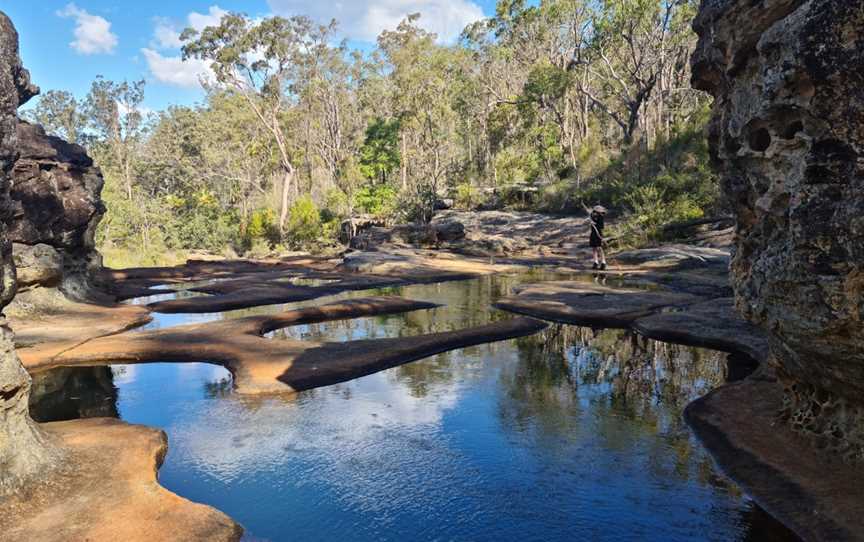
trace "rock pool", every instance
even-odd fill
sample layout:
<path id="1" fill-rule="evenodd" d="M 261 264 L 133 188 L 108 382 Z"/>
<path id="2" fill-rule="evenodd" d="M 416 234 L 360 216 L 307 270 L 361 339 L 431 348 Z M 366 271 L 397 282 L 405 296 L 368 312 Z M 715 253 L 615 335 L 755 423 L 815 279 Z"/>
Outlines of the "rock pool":
<path id="1" fill-rule="evenodd" d="M 681 419 L 682 407 L 735 374 L 741 366 L 724 353 L 650 341 L 628 331 L 555 326 L 537 335 L 449 352 L 348 382 L 282 397 L 242 397 L 233 393 L 230 374 L 219 365 L 170 363 L 56 370 L 36 375 L 32 411 L 39 421 L 84 416 L 118 415 L 126 421 L 163 428 L 169 436 L 169 453 L 158 477 L 166 488 L 190 499 L 217 507 L 244 525 L 247 540 L 311 539 L 316 540 L 788 540 L 795 539 L 724 478 Z M 291 327 L 272 333 L 270 337 L 334 341 L 403 336 L 465 328 L 512 316 L 488 307 L 516 282 L 537 281 L 536 276 L 505 276 L 389 289 L 385 292 L 447 305 L 430 311 Z M 187 315 L 158 315 L 154 326 L 169 326 L 192 321 Z M 193 318 L 232 318 L 251 313 L 245 310 Z M 349 292 L 339 297 L 368 296 L 368 292 Z M 281 306 L 250 310 L 282 310 Z"/>

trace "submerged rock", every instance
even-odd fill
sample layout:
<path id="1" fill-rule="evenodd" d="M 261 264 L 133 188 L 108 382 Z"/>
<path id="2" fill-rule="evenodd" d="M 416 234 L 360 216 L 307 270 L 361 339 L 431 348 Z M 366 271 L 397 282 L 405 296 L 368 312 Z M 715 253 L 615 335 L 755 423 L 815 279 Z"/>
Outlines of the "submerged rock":
<path id="1" fill-rule="evenodd" d="M 693 85 L 715 96 L 710 135 L 711 154 L 722 175 L 722 186 L 737 215 L 737 245 L 730 269 L 741 312 L 770 333 L 772 360 L 785 387 L 786 414 L 798 430 L 830 440 L 828 447 L 850 458 L 864 459 L 864 440 L 856 429 L 864 425 L 864 285 L 864 33 L 864 0 L 799 0 L 716 0 L 704 1 L 694 26 L 701 39 L 693 58 Z M 827 400 L 838 408 L 820 408 Z"/>

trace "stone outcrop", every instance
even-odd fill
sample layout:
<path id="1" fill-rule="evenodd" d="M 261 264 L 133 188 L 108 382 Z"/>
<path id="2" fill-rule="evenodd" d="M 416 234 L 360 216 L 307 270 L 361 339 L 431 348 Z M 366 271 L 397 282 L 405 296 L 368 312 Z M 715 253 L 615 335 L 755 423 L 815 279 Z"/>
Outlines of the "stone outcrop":
<path id="1" fill-rule="evenodd" d="M 15 352 L 13 335 L 4 316 L 0 315 L 0 496 L 13 491 L 38 473 L 43 473 L 59 461 L 59 451 L 29 417 L 28 403 L 31 380 L 23 368 Z M 12 211 L 9 195 L 11 183 L 10 173 L 18 156 L 17 119 L 17 107 L 36 93 L 37 89 L 30 83 L 28 72 L 22 67 L 18 52 L 18 36 L 10 20 L 0 11 L 0 308 L 5 308 L 16 294 L 16 278 L 11 245 L 6 227 Z"/>
<path id="2" fill-rule="evenodd" d="M 46 134 L 41 126 L 19 121 L 17 126 L 18 146 L 20 155 L 12 170 L 12 216 L 9 225 L 9 237 L 13 241 L 15 262 L 20 272 L 19 283 L 22 289 L 36 286 L 59 287 L 67 296 L 77 299 L 93 298 L 94 291 L 91 281 L 95 270 L 101 267 L 101 260 L 95 248 L 95 232 L 105 208 L 100 198 L 104 182 L 101 173 L 82 147 Z"/>
<path id="3" fill-rule="evenodd" d="M 704 0 L 694 26 L 701 39 L 693 58 L 693 85 L 715 96 L 712 124 L 709 130 L 711 153 L 722 176 L 722 186 L 737 215 L 737 245 L 731 268 L 740 311 L 770 333 L 772 361 L 785 388 L 784 413 L 795 429 L 847 458 L 864 459 L 864 165 L 864 0 L 766 0 L 759 2 L 740 0 Z"/>

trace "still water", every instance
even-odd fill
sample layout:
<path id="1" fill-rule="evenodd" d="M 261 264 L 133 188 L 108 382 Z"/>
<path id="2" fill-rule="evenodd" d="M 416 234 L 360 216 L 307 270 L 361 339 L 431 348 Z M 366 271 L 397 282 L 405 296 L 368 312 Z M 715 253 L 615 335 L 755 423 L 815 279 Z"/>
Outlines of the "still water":
<path id="1" fill-rule="evenodd" d="M 790 535 L 723 478 L 680 417 L 684 405 L 725 381 L 732 363 L 725 354 L 646 340 L 629 332 L 555 326 L 535 336 L 453 351 L 349 382 L 285 397 L 251 398 L 232 393 L 230 374 L 221 367 L 205 364 L 160 364 L 60 370 L 36 377 L 33 412 L 41 420 L 107 415 L 164 429 L 171 443 L 159 482 L 184 497 L 215 506 L 245 526 L 248 540 L 653 540 L 792 540 Z M 379 291 L 447 305 L 430 311 L 292 327 L 272 333 L 269 339 L 293 338 L 336 341 L 405 336 L 467 327 L 511 317 L 489 307 L 514 284 L 537 277 L 497 277 Z M 188 315 L 164 315 L 151 326 L 162 327 L 193 321 Z M 196 317 L 194 321 L 237 317 L 282 306 Z M 338 298 L 371 294 L 352 292 Z"/>

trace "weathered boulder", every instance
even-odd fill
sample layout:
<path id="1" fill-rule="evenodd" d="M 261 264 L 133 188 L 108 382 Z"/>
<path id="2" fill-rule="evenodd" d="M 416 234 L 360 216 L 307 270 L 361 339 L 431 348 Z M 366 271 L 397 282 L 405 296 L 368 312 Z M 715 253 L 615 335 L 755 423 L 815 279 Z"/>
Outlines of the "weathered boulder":
<path id="1" fill-rule="evenodd" d="M 864 424 L 864 32 L 864 0 L 704 0 L 694 26 L 700 38 L 693 60 L 693 85 L 714 95 L 713 119 L 709 131 L 711 153 L 722 176 L 722 186 L 737 216 L 737 245 L 731 266 L 739 310 L 770 333 L 772 360 L 785 387 L 785 411 L 799 431 L 819 435 L 826 445 L 848 457 L 864 458 L 864 442 L 858 429 Z"/>
<path id="2" fill-rule="evenodd" d="M 443 241 L 447 242 L 461 239 L 465 237 L 465 226 L 460 222 L 453 220 L 448 221 L 444 221 L 433 224 L 435 235 L 438 241 Z"/>
<path id="3" fill-rule="evenodd" d="M 43 472 L 58 462 L 59 452 L 31 419 L 28 412 L 28 402 L 31 380 L 15 352 L 13 335 L 4 316 L 0 314 L 0 496 L 11 492 L 32 477 Z M 18 34 L 5 13 L 0 12 L 0 308 L 6 307 L 15 295 L 16 289 L 15 267 L 12 258 L 12 246 L 7 233 L 7 224 L 11 214 L 9 191 L 11 184 L 10 173 L 18 156 L 17 119 L 17 107 L 38 91 L 29 81 L 29 73 L 22 67 L 18 52 Z"/>
<path id="4" fill-rule="evenodd" d="M 105 208 L 101 200 L 101 193 L 104 182 L 101 174 L 84 148 L 45 133 L 42 127 L 21 121 L 17 126 L 20 155 L 12 170 L 12 216 L 9 226 L 9 236 L 15 244 L 16 259 L 26 264 L 27 276 L 21 286 L 36 285 L 61 288 L 65 294 L 78 299 L 92 297 L 90 281 L 94 270 L 100 267 L 101 261 L 95 249 L 95 232 Z M 56 258 L 47 256 L 45 245 L 55 250 L 61 261 L 60 278 L 56 276 Z"/>
<path id="5" fill-rule="evenodd" d="M 63 277 L 63 255 L 52 246 L 40 243 L 32 246 L 17 243 L 13 243 L 13 257 L 17 274 L 17 281 L 19 288 L 35 285 L 40 285 L 53 287 L 59 285 Z"/>

